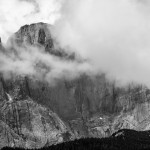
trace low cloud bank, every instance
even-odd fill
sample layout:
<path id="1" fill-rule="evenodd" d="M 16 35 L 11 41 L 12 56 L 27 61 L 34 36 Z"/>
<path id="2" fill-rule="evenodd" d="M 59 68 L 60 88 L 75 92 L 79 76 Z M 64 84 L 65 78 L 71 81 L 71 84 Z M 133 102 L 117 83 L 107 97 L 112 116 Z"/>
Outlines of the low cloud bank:
<path id="1" fill-rule="evenodd" d="M 0 34 L 4 43 L 11 34 L 19 29 L 21 25 L 37 22 L 46 22 L 54 25 L 54 29 L 52 33 L 56 38 L 61 47 L 79 54 L 83 58 L 89 61 L 85 63 L 70 62 L 59 59 L 41 51 L 40 49 L 36 50 L 32 47 L 24 48 L 23 49 L 17 58 L 12 55 L 0 54 L 0 71 L 4 73 L 9 72 L 14 72 L 18 74 L 35 75 L 38 77 L 45 76 L 46 81 L 52 78 L 61 78 L 65 73 L 65 78 L 69 78 L 67 74 L 71 74 L 69 77 L 70 78 L 80 75 L 81 72 L 88 73 L 90 72 L 97 73 L 105 72 L 110 79 L 115 79 L 124 84 L 129 82 L 136 81 L 134 82 L 145 84 L 150 87 L 150 71 L 149 67 L 150 63 L 150 19 L 150 2 L 147 0 L 76 0 L 10 0 L 12 1 L 4 0 L 0 0 Z M 37 67 L 34 66 L 37 64 L 42 65 L 40 71 L 36 71 Z"/>
<path id="2" fill-rule="evenodd" d="M 144 84 L 150 86 L 150 71 L 149 67 L 150 63 L 150 19 L 149 21 L 150 13 L 150 2 L 147 0 L 82 0 L 66 0 L 63 4 L 61 11 L 61 18 L 56 21 L 55 26 L 56 27 L 54 33 L 62 47 L 69 47 L 73 50 L 78 52 L 81 56 L 86 58 L 90 60 L 93 65 L 93 67 L 97 72 L 101 71 L 106 73 L 110 78 L 114 78 L 122 83 L 125 83 L 133 81 Z"/>

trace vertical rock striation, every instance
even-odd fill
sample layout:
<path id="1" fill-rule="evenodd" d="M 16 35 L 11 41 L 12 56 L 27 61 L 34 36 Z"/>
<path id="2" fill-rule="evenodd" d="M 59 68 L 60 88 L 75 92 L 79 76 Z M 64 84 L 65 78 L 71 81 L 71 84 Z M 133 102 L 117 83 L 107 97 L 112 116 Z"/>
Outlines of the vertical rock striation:
<path id="1" fill-rule="evenodd" d="M 37 148 L 76 138 L 87 137 L 107 137 L 118 130 L 123 128 L 140 130 L 150 130 L 150 124 L 149 108 L 150 104 L 150 90 L 142 86 L 136 86 L 132 88 L 125 89 L 116 86 L 115 82 L 111 82 L 106 79 L 104 74 L 91 77 L 87 75 L 83 74 L 80 77 L 71 81 L 67 81 L 64 79 L 60 79 L 55 86 L 50 86 L 48 83 L 39 81 L 28 76 L 21 76 L 17 77 L 13 75 L 11 79 L 4 79 L 2 75 L 0 77 L 0 111 L 1 109 L 0 127 L 1 137 L 4 145 L 0 145 L 1 147 L 9 145 L 13 146 L 17 146 L 21 145 L 27 148 Z M 38 23 L 36 24 L 26 25 L 22 27 L 10 38 L 8 42 L 11 47 L 15 49 L 15 45 L 19 46 L 30 45 L 41 48 L 49 54 L 66 60 L 71 59 L 72 61 L 76 59 L 73 54 L 68 54 L 63 50 L 56 48 L 56 42 L 53 38 L 50 31 L 52 26 L 42 23 Z M 11 96 L 12 102 L 10 99 Z"/>

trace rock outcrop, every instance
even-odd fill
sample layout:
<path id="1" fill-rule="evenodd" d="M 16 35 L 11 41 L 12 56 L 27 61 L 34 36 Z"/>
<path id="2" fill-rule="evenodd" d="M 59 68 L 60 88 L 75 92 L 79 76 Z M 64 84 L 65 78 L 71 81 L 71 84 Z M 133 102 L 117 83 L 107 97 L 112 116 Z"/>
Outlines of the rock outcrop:
<path id="1" fill-rule="evenodd" d="M 1 140 L 0 148 L 4 147 L 5 146 L 15 147 L 34 148 L 39 148 L 62 142 L 66 140 L 65 135 L 68 135 L 68 140 L 71 140 L 72 136 L 67 127 L 64 123 L 58 116 L 58 115 L 54 113 L 50 110 L 38 104 L 29 98 L 28 99 L 15 101 L 12 100 L 6 101 L 5 100 L 0 103 L 0 129 L 1 127 L 0 134 L 1 135 L 0 142 Z"/>
<path id="2" fill-rule="evenodd" d="M 13 45 L 21 46 L 26 45 L 31 46 L 29 45 L 36 46 L 42 48 L 47 52 L 55 56 L 67 59 L 75 59 L 75 54 L 73 53 L 69 53 L 62 49 L 58 47 L 57 41 L 56 41 L 54 37 L 53 38 L 50 31 L 52 28 L 53 27 L 49 24 L 43 23 L 37 23 L 35 24 L 27 25 L 23 26 L 13 35 L 9 38 L 8 42 L 7 42 L 9 46 L 13 48 L 15 46 Z"/>
<path id="3" fill-rule="evenodd" d="M 0 95 L 1 111 L 2 109 L 1 116 L 2 116 L 0 125 L 2 129 L 6 126 L 9 134 L 2 135 L 6 144 L 19 146 L 20 144 L 26 147 L 41 147 L 48 143 L 48 145 L 76 138 L 87 137 L 105 137 L 109 136 L 118 130 L 125 128 L 139 130 L 141 131 L 150 129 L 150 118 L 149 114 L 150 102 L 150 90 L 142 86 L 135 86 L 127 88 L 122 88 L 115 85 L 115 82 L 111 82 L 106 79 L 104 74 L 91 77 L 87 75 L 83 74 L 78 78 L 71 81 L 60 79 L 54 87 L 45 82 L 39 81 L 28 76 L 11 77 L 11 79 L 5 79 L 0 75 Z M 25 25 L 9 39 L 9 46 L 13 48 L 14 44 L 19 46 L 30 45 L 40 47 L 49 54 L 64 59 L 70 59 L 74 60 L 76 59 L 73 54 L 69 54 L 57 48 L 55 41 L 50 32 L 51 26 L 43 23 L 39 23 L 37 24 Z M 16 135 L 18 142 L 14 144 L 13 140 Z"/>

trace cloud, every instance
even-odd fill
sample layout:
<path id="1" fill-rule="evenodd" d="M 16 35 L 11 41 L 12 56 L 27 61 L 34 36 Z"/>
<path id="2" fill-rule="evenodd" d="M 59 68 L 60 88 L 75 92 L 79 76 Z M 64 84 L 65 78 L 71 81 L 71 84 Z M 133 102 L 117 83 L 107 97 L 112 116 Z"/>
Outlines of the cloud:
<path id="1" fill-rule="evenodd" d="M 48 82 L 51 85 L 55 85 L 55 81 L 62 79 L 71 80 L 78 77 L 83 73 L 88 71 L 92 68 L 91 67 L 88 63 L 84 62 L 81 63 L 76 61 L 61 59 L 63 58 L 56 57 L 50 54 L 45 52 L 41 47 L 37 47 L 29 45 L 25 45 L 21 47 L 17 47 L 17 45 L 12 46 L 15 50 L 16 51 L 10 50 L 12 49 L 5 51 L 0 51 L 0 73 L 3 74 L 4 78 L 10 78 L 13 76 L 20 76 L 18 75 L 24 76 L 28 76 L 37 80 L 44 81 Z"/>
<path id="2" fill-rule="evenodd" d="M 76 61 L 66 60 L 56 57 L 47 53 L 43 51 L 43 48 L 35 46 L 27 45 L 23 45 L 22 47 L 18 47 L 13 41 L 13 50 L 8 48 L 8 44 L 7 39 L 22 26 L 26 24 L 34 23 L 39 22 L 44 22 L 48 23 L 53 24 L 61 15 L 59 11 L 64 0 L 10 0 L 12 1 L 6 0 L 0 0 L 0 35 L 3 43 L 5 47 L 5 51 L 0 49 L 0 73 L 4 75 L 5 78 L 9 78 L 13 75 L 18 75 L 34 77 L 39 80 L 46 81 L 54 85 L 55 80 L 61 79 L 65 79 L 70 80 L 79 76 L 87 70 L 92 70 L 89 64 L 85 62 L 80 63 Z"/>
<path id="3" fill-rule="evenodd" d="M 23 25 L 38 22 L 44 22 L 54 24 L 54 29 L 52 33 L 56 38 L 61 47 L 78 53 L 81 57 L 86 59 L 89 63 L 85 63 L 69 62 L 53 57 L 42 52 L 38 47 L 36 52 L 33 47 L 28 47 L 28 51 L 24 47 L 19 54 L 19 58 L 17 58 L 12 55 L 1 54 L 0 59 L 0 63 L 3 64 L 1 68 L 1 72 L 13 72 L 17 74 L 36 75 L 41 79 L 42 78 L 48 80 L 53 77 L 59 78 L 63 77 L 67 78 L 67 74 L 70 74 L 70 78 L 77 76 L 82 72 L 89 73 L 89 72 L 98 73 L 102 72 L 107 73 L 107 77 L 114 78 L 122 83 L 125 83 L 133 81 L 145 84 L 150 87 L 150 78 L 149 80 L 150 72 L 149 68 L 150 60 L 150 19 L 149 21 L 150 13 L 150 4 L 149 0 L 74 0 L 10 0 L 12 1 L 4 0 L 0 0 L 0 36 L 2 37 L 2 41 L 6 42 L 8 37 L 19 29 Z M 39 74 L 38 72 L 37 69 L 41 69 Z"/>
<path id="4" fill-rule="evenodd" d="M 123 83 L 134 81 L 140 83 L 150 86 L 150 71 L 149 67 L 150 63 L 150 19 L 149 21 L 150 13 L 149 9 L 150 5 L 148 0 L 95 0 L 66 0 L 63 4 L 61 10 L 61 18 L 56 21 L 54 34 L 58 40 L 61 46 L 65 48 L 69 47 L 74 51 L 78 52 L 82 57 L 86 58 L 93 64 L 93 68 L 98 72 L 101 71 L 107 73 L 108 76 L 116 79 Z"/>
<path id="5" fill-rule="evenodd" d="M 61 5 L 61 1 L 63 0 L 10 0 L 0 0 L 0 36 L 2 37 L 2 41 L 5 43 L 10 35 L 17 31 L 20 27 L 26 24 L 29 24 L 39 22 L 47 22 L 53 24 L 56 19 L 59 18 L 59 10 Z"/>

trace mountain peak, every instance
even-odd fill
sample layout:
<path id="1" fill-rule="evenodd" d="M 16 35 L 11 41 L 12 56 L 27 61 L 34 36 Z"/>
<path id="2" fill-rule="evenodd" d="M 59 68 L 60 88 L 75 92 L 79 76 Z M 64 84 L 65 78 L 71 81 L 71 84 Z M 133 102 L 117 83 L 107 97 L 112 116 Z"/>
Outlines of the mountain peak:
<path id="1" fill-rule="evenodd" d="M 29 44 L 33 45 L 35 44 L 39 44 L 45 47 L 49 44 L 49 49 L 53 48 L 53 42 L 50 31 L 51 25 L 49 24 L 43 23 L 39 22 L 41 23 L 36 23 L 28 25 L 25 25 L 23 26 L 15 33 L 15 37 L 16 41 L 22 44 L 24 43 L 25 44 Z M 47 43 L 50 42 L 51 42 L 51 44 Z"/>
<path id="2" fill-rule="evenodd" d="M 26 45 L 29 46 L 36 46 L 43 49 L 50 54 L 58 57 L 66 59 L 70 59 L 74 60 L 75 58 L 75 54 L 71 52 L 67 52 L 59 46 L 57 41 L 56 40 L 52 35 L 51 33 L 53 26 L 49 24 L 40 22 L 39 23 L 35 23 L 28 25 L 28 24 L 23 26 L 15 33 L 10 37 L 7 43 L 8 43 L 9 47 L 14 47 L 14 44 L 20 46 Z"/>

